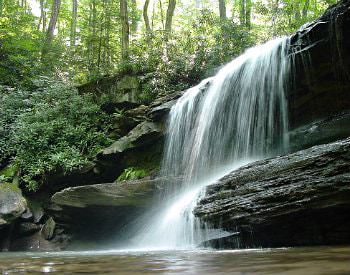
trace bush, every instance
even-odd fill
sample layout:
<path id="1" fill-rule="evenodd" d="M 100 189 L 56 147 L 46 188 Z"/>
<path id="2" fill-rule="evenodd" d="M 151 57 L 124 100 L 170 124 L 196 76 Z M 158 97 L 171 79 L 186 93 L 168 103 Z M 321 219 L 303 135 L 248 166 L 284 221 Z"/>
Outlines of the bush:
<path id="1" fill-rule="evenodd" d="M 133 180 L 140 179 L 145 177 L 150 173 L 144 169 L 134 167 L 130 167 L 126 169 L 125 169 L 122 174 L 118 177 L 117 181 Z"/>
<path id="2" fill-rule="evenodd" d="M 65 83 L 52 80 L 46 78 L 42 78 L 33 82 L 37 88 L 33 91 L 25 91 L 19 90 L 3 92 L 0 98 L 1 112 L 0 126 L 2 125 L 0 152 L 7 157 L 12 156 L 13 160 L 20 169 L 21 182 L 29 190 L 36 191 L 44 181 L 44 175 L 57 171 L 67 172 L 84 165 L 102 148 L 109 145 L 111 141 L 107 137 L 108 124 L 111 118 L 100 110 L 100 106 L 95 103 L 90 95 L 79 95 L 76 89 Z"/>

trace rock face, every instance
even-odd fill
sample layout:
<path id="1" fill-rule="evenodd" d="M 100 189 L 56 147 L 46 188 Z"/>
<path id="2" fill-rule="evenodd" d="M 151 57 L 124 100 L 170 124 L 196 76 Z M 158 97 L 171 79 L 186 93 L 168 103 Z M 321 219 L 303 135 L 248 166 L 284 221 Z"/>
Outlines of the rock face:
<path id="1" fill-rule="evenodd" d="M 12 184 L 0 183 L 0 227 L 11 224 L 15 220 L 21 216 L 27 209 L 27 204 L 25 198 L 23 197 L 20 189 Z"/>
<path id="2" fill-rule="evenodd" d="M 55 194 L 51 200 L 52 204 L 48 211 L 54 216 L 55 220 L 66 228 L 73 234 L 75 239 L 87 241 L 112 238 L 116 236 L 116 232 L 128 223 L 144 213 L 146 208 L 151 208 L 164 183 L 164 179 L 159 178 L 157 179 L 146 179 L 93 185 L 68 188 Z"/>
<path id="3" fill-rule="evenodd" d="M 288 97 L 290 112 L 290 124 L 292 129 L 338 113 L 342 111 L 350 109 L 350 10 L 350 0 L 344 0 L 327 10 L 325 14 L 317 20 L 305 26 L 292 36 L 290 52 L 294 57 L 295 83 L 291 87 Z"/>
<path id="4" fill-rule="evenodd" d="M 240 232 L 230 239 L 222 240 L 224 246 L 237 247 L 239 243 L 245 246 L 280 246 L 342 244 L 350 244 L 350 138 L 334 143 L 317 146 L 289 155 L 256 162 L 241 168 L 224 177 L 217 183 L 208 187 L 206 197 L 202 200 L 195 210 L 196 215 L 218 227 L 222 227 L 233 232 Z M 221 243 L 217 240 L 211 243 L 215 246 Z"/>
<path id="5" fill-rule="evenodd" d="M 130 149 L 147 145 L 153 142 L 162 135 L 162 131 L 159 125 L 152 122 L 145 121 L 145 122 L 138 124 L 134 129 L 129 132 L 129 134 L 123 137 L 114 143 L 109 147 L 105 149 L 97 155 L 97 158 L 103 160 L 108 160 L 113 159 L 118 161 L 124 152 Z"/>
<path id="6" fill-rule="evenodd" d="M 350 136 L 350 112 L 343 112 L 336 115 L 328 117 L 325 119 L 319 120 L 307 125 L 302 126 L 295 129 L 290 132 L 290 148 L 291 152 L 293 152 L 307 148 L 317 145 L 323 144 L 346 138 Z"/>
<path id="7" fill-rule="evenodd" d="M 142 180 L 126 181 L 122 182 L 101 184 L 82 186 L 69 188 L 57 193 L 52 197 L 51 201 L 60 206 L 65 206 L 79 208 L 87 208 L 93 206 L 111 206 L 120 207 L 124 206 L 137 207 L 145 207 L 150 206 L 153 197 L 158 190 L 161 189 L 162 180 L 158 179 L 153 180 Z"/>

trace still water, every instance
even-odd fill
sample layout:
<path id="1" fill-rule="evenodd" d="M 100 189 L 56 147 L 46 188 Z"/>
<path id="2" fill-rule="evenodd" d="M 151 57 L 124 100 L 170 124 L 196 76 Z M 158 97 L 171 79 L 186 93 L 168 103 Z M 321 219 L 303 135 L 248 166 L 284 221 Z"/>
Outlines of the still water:
<path id="1" fill-rule="evenodd" d="M 267 249 L 214 251 L 208 250 L 184 251 L 133 252 L 129 251 L 73 252 L 47 253 L 0 253 L 0 270 L 2 274 L 25 273 L 35 274 L 42 273 L 71 274 L 186 274 L 289 274 L 307 275 L 311 274 L 340 275 L 350 274 L 350 247 L 314 247 L 310 248 Z"/>

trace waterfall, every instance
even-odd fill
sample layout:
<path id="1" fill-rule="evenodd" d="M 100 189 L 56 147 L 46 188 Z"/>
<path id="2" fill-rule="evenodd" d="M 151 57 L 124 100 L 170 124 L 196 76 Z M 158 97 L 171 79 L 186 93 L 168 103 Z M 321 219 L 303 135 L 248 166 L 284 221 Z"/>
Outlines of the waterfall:
<path id="1" fill-rule="evenodd" d="M 189 249 L 198 246 L 201 242 L 230 233 L 213 229 L 199 221 L 192 213 L 193 209 L 203 193 L 206 186 L 213 183 L 221 177 L 242 165 L 252 161 L 283 153 L 288 149 L 288 118 L 286 96 L 286 88 L 289 83 L 290 69 L 290 61 L 288 55 L 289 38 L 280 38 L 249 49 L 245 53 L 222 68 L 215 77 L 203 81 L 197 86 L 188 90 L 177 102 L 172 108 L 169 117 L 165 149 L 161 172 L 164 177 L 181 179 L 168 185 L 162 199 L 156 209 L 153 215 L 147 217 L 147 221 L 137 236 L 137 241 L 140 246 L 159 249 Z"/>

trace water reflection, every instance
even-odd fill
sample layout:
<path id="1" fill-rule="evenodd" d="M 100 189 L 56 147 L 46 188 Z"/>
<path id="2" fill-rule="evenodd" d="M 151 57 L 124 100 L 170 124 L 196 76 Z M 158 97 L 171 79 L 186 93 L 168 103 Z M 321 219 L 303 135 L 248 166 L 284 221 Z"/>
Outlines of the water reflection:
<path id="1" fill-rule="evenodd" d="M 350 274 L 350 247 L 319 247 L 315 248 L 272 249 L 258 250 L 212 251 L 145 252 L 120 252 L 116 251 L 90 252 L 70 252 L 37 254 L 31 253 L 6 253 L 0 254 L 0 270 L 2 274 L 25 273 L 37 274 L 44 273 L 71 274 L 155 274 L 284 274 L 291 275 L 308 274 L 341 275 Z"/>

